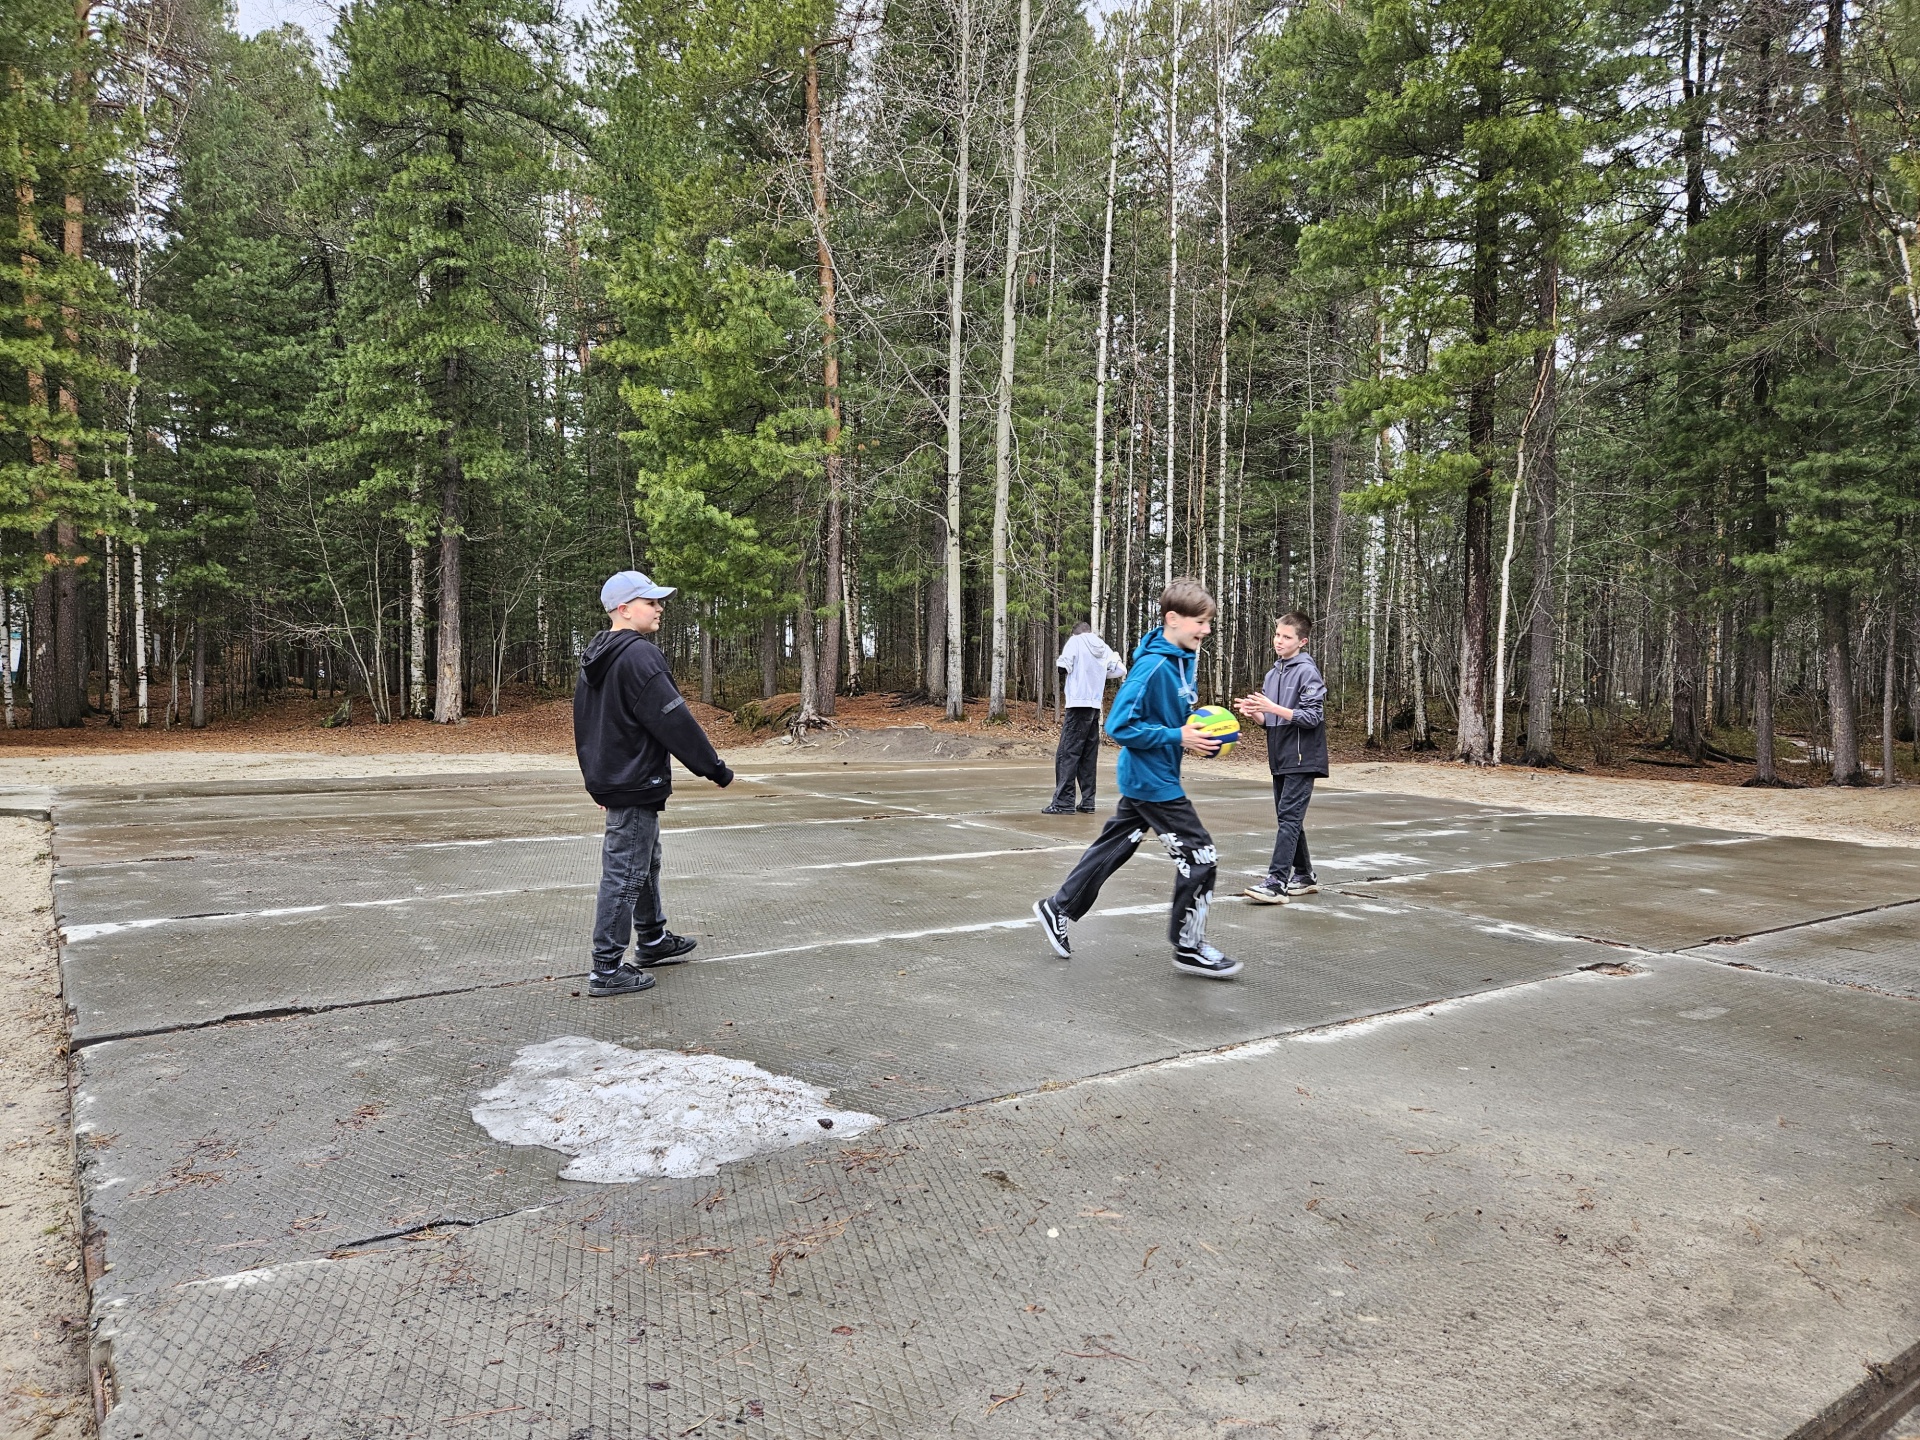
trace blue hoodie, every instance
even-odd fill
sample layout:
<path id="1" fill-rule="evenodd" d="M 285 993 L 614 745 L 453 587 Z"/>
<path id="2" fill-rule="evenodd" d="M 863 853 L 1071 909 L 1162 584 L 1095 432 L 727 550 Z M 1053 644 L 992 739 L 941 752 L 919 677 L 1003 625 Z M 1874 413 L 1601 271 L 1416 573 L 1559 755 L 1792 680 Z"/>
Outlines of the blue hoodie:
<path id="1" fill-rule="evenodd" d="M 1123 748 L 1118 763 L 1118 781 L 1121 794 L 1138 800 L 1163 801 L 1185 797 L 1180 778 L 1181 732 L 1197 700 L 1197 654 L 1169 642 L 1160 629 L 1144 635 L 1133 652 L 1133 665 L 1116 695 L 1105 727 L 1108 734 Z"/>

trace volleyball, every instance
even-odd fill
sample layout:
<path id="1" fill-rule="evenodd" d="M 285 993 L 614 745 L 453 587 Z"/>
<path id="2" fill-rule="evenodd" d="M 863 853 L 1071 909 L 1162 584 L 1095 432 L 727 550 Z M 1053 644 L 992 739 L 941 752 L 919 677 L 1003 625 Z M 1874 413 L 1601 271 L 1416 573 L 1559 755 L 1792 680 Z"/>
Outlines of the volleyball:
<path id="1" fill-rule="evenodd" d="M 1240 736 L 1240 722 L 1230 710 L 1216 706 L 1203 706 L 1189 715 L 1189 723 L 1198 726 L 1206 737 L 1221 741 L 1220 746 L 1211 758 L 1219 758 L 1229 753 Z"/>

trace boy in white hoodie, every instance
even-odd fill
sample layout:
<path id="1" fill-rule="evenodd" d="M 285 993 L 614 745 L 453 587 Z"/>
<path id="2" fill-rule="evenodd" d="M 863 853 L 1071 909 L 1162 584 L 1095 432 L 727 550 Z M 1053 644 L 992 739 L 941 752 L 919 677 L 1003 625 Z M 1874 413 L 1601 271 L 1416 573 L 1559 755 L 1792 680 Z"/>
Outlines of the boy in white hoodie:
<path id="1" fill-rule="evenodd" d="M 1100 714 L 1107 680 L 1124 678 L 1128 670 L 1117 655 L 1093 632 L 1089 621 L 1077 622 L 1056 663 L 1063 672 L 1064 720 L 1056 758 L 1056 792 L 1042 814 L 1069 814 L 1075 810 L 1075 790 L 1078 786 L 1078 811 L 1091 814 L 1096 807 L 1094 790 L 1100 741 Z"/>

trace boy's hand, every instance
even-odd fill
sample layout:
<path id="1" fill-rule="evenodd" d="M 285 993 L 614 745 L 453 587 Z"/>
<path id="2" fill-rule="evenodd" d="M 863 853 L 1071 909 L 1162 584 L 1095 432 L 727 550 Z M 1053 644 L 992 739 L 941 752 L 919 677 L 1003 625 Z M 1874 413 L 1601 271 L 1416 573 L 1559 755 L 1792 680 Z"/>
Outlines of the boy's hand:
<path id="1" fill-rule="evenodd" d="M 1184 750 L 1197 756 L 1212 756 L 1220 747 L 1220 741 L 1206 735 L 1200 727 L 1190 720 L 1181 730 L 1181 745 Z"/>
<path id="2" fill-rule="evenodd" d="M 1291 720 L 1295 712 L 1291 709 L 1279 705 L 1260 692 L 1253 692 L 1235 703 L 1234 709 L 1245 718 L 1255 718 L 1265 715 L 1272 715 L 1283 720 Z"/>

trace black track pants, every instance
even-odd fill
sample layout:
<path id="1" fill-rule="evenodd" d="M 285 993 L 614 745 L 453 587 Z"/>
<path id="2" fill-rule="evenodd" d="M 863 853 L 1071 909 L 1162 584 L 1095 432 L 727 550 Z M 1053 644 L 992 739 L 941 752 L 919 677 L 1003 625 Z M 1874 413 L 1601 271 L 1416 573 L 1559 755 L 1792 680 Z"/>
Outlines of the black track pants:
<path id="1" fill-rule="evenodd" d="M 1115 813 L 1082 856 L 1052 900 L 1069 919 L 1078 920 L 1091 910 L 1105 882 L 1131 858 L 1149 830 L 1158 834 L 1177 870 L 1169 926 L 1169 939 L 1176 947 L 1193 948 L 1203 939 L 1216 876 L 1216 849 L 1190 801 L 1185 796 L 1165 801 L 1148 801 L 1122 796 Z"/>
<path id="2" fill-rule="evenodd" d="M 1309 774 L 1274 774 L 1272 778 L 1277 824 L 1276 839 L 1268 871 L 1268 878 L 1313 883 L 1315 878 L 1304 832 L 1304 817 L 1313 793 L 1315 777 Z"/>
<path id="3" fill-rule="evenodd" d="M 1056 790 L 1050 804 L 1056 808 L 1074 807 L 1076 782 L 1079 794 L 1078 807 L 1091 808 L 1095 803 L 1095 782 L 1100 740 L 1100 712 L 1097 708 L 1073 707 L 1065 710 L 1062 731 L 1056 755 Z"/>

